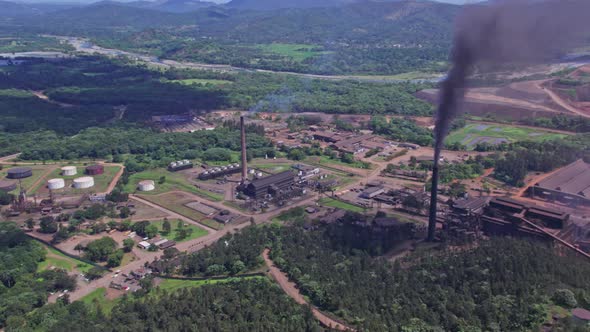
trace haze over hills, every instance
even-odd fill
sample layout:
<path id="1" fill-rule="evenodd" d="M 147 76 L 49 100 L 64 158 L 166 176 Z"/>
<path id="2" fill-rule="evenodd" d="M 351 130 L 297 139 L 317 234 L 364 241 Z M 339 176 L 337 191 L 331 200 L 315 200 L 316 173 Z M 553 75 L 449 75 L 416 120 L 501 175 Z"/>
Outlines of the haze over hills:
<path id="1" fill-rule="evenodd" d="M 286 8 L 326 8 L 344 6 L 353 3 L 384 2 L 395 2 L 404 0 L 301 0 L 297 1 L 293 0 L 233 0 L 229 1 L 225 0 L 157 0 L 153 1 L 141 0 L 120 0 L 112 2 L 122 3 L 130 6 L 142 8 L 149 8 L 162 11 L 175 12 L 188 12 L 211 6 L 222 5 L 232 8 L 251 10 L 272 10 Z M 33 8 L 28 6 L 34 6 L 44 8 L 56 8 L 65 7 L 82 6 L 99 3 L 104 1 L 86 0 L 13 0 L 12 3 L 20 5 L 21 10 Z M 413 0 L 422 2 L 427 1 L 447 3 L 462 5 L 461 4 L 480 2 L 484 0 Z M 15 5 L 7 5 L 7 9 Z"/>
<path id="2" fill-rule="evenodd" d="M 24 15 L 11 19 L 5 29 L 50 34 L 100 38 L 103 46 L 147 53 L 169 59 L 188 60 L 245 67 L 314 73 L 334 73 L 365 72 L 398 73 L 418 65 L 428 67 L 438 71 L 443 68 L 451 41 L 453 20 L 460 10 L 459 6 L 434 2 L 402 1 L 374 2 L 370 1 L 327 8 L 287 8 L 271 10 L 247 10 L 225 6 L 217 6 L 189 12 L 172 12 L 148 6 L 143 2 L 129 4 L 105 2 L 38 15 Z M 260 47 L 279 43 L 286 44 L 292 50 L 277 57 L 274 51 Z M 292 52 L 302 54 L 302 58 L 295 60 L 291 57 Z M 158 6 L 171 6 L 167 3 Z"/>

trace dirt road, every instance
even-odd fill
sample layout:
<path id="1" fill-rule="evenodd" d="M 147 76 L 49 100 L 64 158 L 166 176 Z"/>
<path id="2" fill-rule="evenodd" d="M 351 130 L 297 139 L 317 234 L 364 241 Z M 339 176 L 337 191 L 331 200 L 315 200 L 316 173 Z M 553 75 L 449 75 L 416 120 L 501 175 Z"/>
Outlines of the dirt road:
<path id="1" fill-rule="evenodd" d="M 16 154 L 5 156 L 0 158 L 0 164 L 12 164 L 11 160 L 18 158 L 21 154 L 22 153 L 18 153 Z"/>
<path id="2" fill-rule="evenodd" d="M 590 114 L 589 114 L 574 107 L 565 101 L 559 96 L 555 93 L 549 89 L 540 85 L 539 84 L 539 88 L 543 90 L 555 103 L 567 110 L 583 117 L 590 118 Z"/>
<path id="3" fill-rule="evenodd" d="M 279 268 L 275 266 L 269 256 L 270 249 L 264 249 L 263 256 L 265 263 L 269 269 L 270 273 L 285 292 L 285 293 L 293 299 L 299 304 L 304 305 L 309 305 L 299 291 L 294 283 L 289 280 L 286 274 L 282 272 Z M 316 308 L 312 306 L 311 309 L 315 318 L 324 326 L 341 331 L 355 331 L 355 330 L 331 318 L 324 314 Z"/>
<path id="4" fill-rule="evenodd" d="M 120 169 L 115 175 L 113 179 L 109 185 L 105 193 L 103 194 L 109 194 L 113 191 L 117 184 L 120 178 L 123 174 L 125 167 L 125 166 L 121 164 L 117 164 L 107 163 L 102 162 L 100 163 L 106 166 L 116 166 L 120 167 Z"/>
<path id="5" fill-rule="evenodd" d="M 63 107 L 68 108 L 68 107 L 72 107 L 75 105 L 59 102 L 51 99 L 46 95 L 45 95 L 43 91 L 29 91 L 38 98 L 47 102 Z"/>

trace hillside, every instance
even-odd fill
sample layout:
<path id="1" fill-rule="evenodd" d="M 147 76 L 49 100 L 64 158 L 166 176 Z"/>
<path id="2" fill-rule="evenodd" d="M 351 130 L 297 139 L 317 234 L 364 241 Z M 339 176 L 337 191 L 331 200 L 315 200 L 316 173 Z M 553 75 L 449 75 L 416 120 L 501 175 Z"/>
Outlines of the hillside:
<path id="1" fill-rule="evenodd" d="M 229 7 L 234 8 L 256 10 L 274 10 L 284 8 L 310 8 L 333 7 L 344 5 L 356 1 L 354 0 L 300 0 L 296 1 L 288 0 L 233 0 L 226 5 Z"/>
<path id="2" fill-rule="evenodd" d="M 0 1 L 0 18 L 5 17 L 18 17 L 43 14 L 62 10 L 70 8 L 76 5 L 70 4 L 33 3 L 31 4 L 10 2 L 8 1 Z"/>
<path id="3" fill-rule="evenodd" d="M 15 18 L 5 27 L 0 20 L 0 28 L 17 33 L 68 35 L 91 38 L 101 46 L 149 54 L 168 59 L 230 65 L 238 67 L 320 74 L 373 74 L 388 75 L 414 71 L 437 72 L 444 71 L 452 38 L 453 22 L 461 7 L 453 5 L 424 1 L 397 1 L 352 3 L 332 8 L 289 8 L 273 10 L 243 10 L 229 6 L 215 6 L 188 12 L 170 12 L 185 11 L 187 3 L 171 0 L 149 6 L 145 1 L 126 4 L 106 2 L 33 16 Z M 187 6 L 201 6 L 200 2 L 192 1 Z M 157 10 L 166 7 L 168 11 Z"/>
<path id="4" fill-rule="evenodd" d="M 167 12 L 180 13 L 196 11 L 197 10 L 208 7 L 215 6 L 215 3 L 205 1 L 193 0 L 165 0 L 163 1 L 137 1 L 125 3 L 125 5 L 134 7 L 150 9 Z"/>

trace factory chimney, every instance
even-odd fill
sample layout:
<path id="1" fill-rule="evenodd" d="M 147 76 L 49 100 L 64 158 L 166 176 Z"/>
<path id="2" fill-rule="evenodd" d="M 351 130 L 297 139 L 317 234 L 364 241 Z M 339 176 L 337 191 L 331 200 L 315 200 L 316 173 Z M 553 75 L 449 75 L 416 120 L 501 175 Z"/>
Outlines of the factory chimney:
<path id="1" fill-rule="evenodd" d="M 246 138 L 246 133 L 244 121 L 244 117 L 242 115 L 240 118 L 241 141 L 241 159 L 242 175 L 242 179 L 241 180 L 243 185 L 246 182 L 247 178 L 247 159 Z"/>

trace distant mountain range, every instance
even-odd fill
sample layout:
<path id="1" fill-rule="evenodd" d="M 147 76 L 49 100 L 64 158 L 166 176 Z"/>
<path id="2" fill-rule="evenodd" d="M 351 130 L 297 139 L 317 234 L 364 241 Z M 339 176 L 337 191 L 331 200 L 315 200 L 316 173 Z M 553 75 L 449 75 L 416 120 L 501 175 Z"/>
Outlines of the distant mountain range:
<path id="1" fill-rule="evenodd" d="M 183 0 L 169 0 L 155 5 L 142 2 L 122 3 L 106 2 L 42 13 L 31 12 L 32 15 L 24 15 L 10 22 L 19 22 L 20 28 L 36 33 L 48 33 L 84 36 L 89 35 L 98 35 L 103 32 L 130 33 L 140 32 L 146 29 L 163 29 L 163 33 L 201 38 L 212 38 L 251 43 L 266 43 L 278 41 L 308 43 L 337 43 L 343 45 L 351 41 L 356 44 L 376 44 L 386 48 L 396 44 L 423 45 L 446 43 L 450 42 L 454 17 L 460 8 L 454 5 L 422 1 L 356 2 L 329 8 L 298 8 L 267 10 L 257 10 L 237 8 L 230 6 L 206 6 L 195 11 L 185 12 L 181 9 L 187 6 L 200 6 L 200 2 L 192 3 L 178 3 Z"/>
<path id="2" fill-rule="evenodd" d="M 195 11 L 204 8 L 213 6 L 217 5 L 215 3 L 211 2 L 195 0 L 160 0 L 158 1 L 138 1 L 123 3 L 126 5 L 135 7 L 152 9 L 162 11 L 179 13 Z"/>
<path id="3" fill-rule="evenodd" d="M 10 1 L 0 0 L 0 17 L 4 16 L 23 15 L 32 15 L 46 13 L 71 8 L 90 6 L 94 6 L 106 3 L 120 4 L 126 6 L 167 12 L 182 13 L 195 11 L 204 8 L 215 6 L 220 6 L 234 9 L 264 11 L 284 9 L 330 8 L 344 6 L 355 3 L 360 3 L 397 2 L 402 0 L 233 0 L 229 1 L 225 0 L 163 0 L 149 1 L 143 0 L 127 1 L 123 0 L 117 1 L 94 1 L 90 0 L 86 1 L 64 0 L 16 0 Z M 435 2 L 445 2 L 457 4 L 462 4 L 468 2 L 478 2 L 483 0 L 432 0 Z M 429 0 L 412 0 L 418 2 L 426 2 Z"/>

